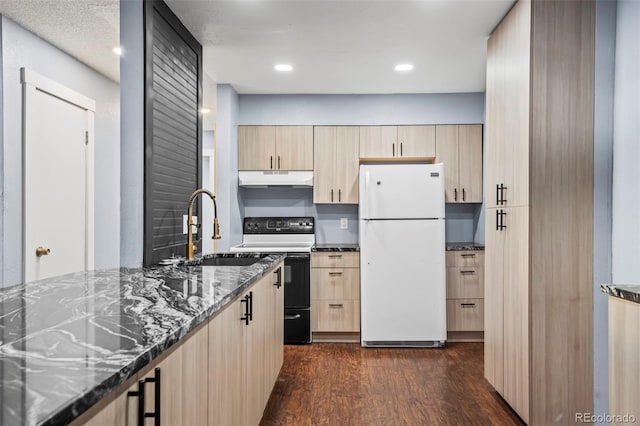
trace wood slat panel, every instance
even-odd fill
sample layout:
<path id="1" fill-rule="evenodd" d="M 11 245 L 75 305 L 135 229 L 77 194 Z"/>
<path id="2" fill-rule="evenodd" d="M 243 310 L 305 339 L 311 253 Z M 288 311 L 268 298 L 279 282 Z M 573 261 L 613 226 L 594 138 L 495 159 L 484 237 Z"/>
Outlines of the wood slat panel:
<path id="1" fill-rule="evenodd" d="M 159 2 L 150 2 L 146 4 L 147 40 L 146 77 L 148 90 L 146 103 L 145 210 L 145 246 L 144 263 L 148 265 L 156 263 L 159 259 L 184 252 L 186 238 L 182 233 L 182 217 L 186 209 L 190 194 L 199 187 L 200 175 L 200 134 L 201 122 L 198 112 L 201 89 L 199 72 L 201 65 L 200 59 L 201 47 L 166 6 Z"/>

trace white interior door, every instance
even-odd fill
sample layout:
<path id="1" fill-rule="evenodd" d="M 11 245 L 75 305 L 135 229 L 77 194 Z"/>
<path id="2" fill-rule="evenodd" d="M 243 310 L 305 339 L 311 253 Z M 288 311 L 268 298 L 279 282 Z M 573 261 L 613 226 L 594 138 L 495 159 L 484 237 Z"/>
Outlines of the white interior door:
<path id="1" fill-rule="evenodd" d="M 95 102 L 67 88 L 26 69 L 22 69 L 23 99 L 23 126 L 24 150 L 23 155 L 24 281 L 28 282 L 71 272 L 93 269 L 93 222 L 94 214 L 93 133 Z"/>
<path id="2" fill-rule="evenodd" d="M 445 232 L 444 227 L 444 220 L 360 220 L 361 280 L 361 338 L 363 342 L 429 342 L 446 340 Z"/>

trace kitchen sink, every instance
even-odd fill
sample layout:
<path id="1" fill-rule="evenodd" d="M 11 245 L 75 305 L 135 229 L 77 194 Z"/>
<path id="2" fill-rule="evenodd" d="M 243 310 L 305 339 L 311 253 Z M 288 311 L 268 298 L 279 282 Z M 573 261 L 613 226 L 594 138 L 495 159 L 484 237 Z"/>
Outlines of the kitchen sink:
<path id="1" fill-rule="evenodd" d="M 261 260 L 264 256 L 258 257 L 215 257 L 204 259 L 201 264 L 201 266 L 248 266 L 256 263 Z"/>

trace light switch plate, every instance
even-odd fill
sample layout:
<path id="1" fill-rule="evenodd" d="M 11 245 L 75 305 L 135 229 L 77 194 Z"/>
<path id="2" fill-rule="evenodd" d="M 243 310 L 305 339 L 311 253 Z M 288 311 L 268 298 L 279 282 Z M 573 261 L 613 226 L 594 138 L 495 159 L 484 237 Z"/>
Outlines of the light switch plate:
<path id="1" fill-rule="evenodd" d="M 341 218 L 340 221 L 340 229 L 346 230 L 347 228 L 348 230 L 348 218 Z"/>
<path id="2" fill-rule="evenodd" d="M 187 227 L 188 221 L 188 215 L 183 215 L 183 233 L 185 236 L 188 232 L 188 225 Z M 193 216 L 193 225 L 198 225 L 198 220 L 197 216 Z M 193 226 L 193 234 L 197 234 L 198 231 L 197 226 Z"/>

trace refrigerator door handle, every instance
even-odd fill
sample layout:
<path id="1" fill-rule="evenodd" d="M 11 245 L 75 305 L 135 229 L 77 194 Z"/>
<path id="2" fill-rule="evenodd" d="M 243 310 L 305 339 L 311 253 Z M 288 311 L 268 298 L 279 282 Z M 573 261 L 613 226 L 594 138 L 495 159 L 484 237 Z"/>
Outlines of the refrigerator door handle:
<path id="1" fill-rule="evenodd" d="M 369 217 L 368 213 L 368 209 L 369 199 L 368 201 L 369 194 L 370 172 L 366 170 L 365 175 L 365 187 L 364 202 L 363 217 L 366 219 L 370 218 Z"/>

